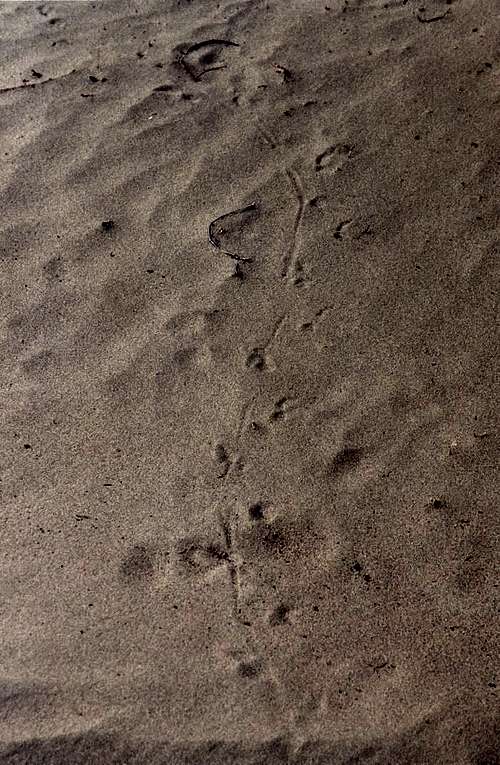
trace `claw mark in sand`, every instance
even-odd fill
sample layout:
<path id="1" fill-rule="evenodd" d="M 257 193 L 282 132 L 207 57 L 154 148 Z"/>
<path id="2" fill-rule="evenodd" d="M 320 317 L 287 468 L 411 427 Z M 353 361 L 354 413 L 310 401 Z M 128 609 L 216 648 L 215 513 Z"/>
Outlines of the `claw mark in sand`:
<path id="1" fill-rule="evenodd" d="M 293 227 L 293 237 L 291 246 L 288 252 L 283 259 L 281 276 L 290 282 L 293 281 L 296 272 L 297 258 L 297 241 L 299 228 L 303 219 L 305 204 L 305 198 L 302 183 L 299 174 L 292 169 L 286 171 L 289 179 L 293 187 L 297 200 L 298 205 Z"/>
<path id="2" fill-rule="evenodd" d="M 272 332 L 266 343 L 262 346 L 253 348 L 247 358 L 246 363 L 246 367 L 261 371 L 268 366 L 268 350 L 270 346 L 277 337 L 286 319 L 286 315 L 283 315 L 275 324 Z"/>
<path id="3" fill-rule="evenodd" d="M 230 580 L 236 618 L 241 621 L 240 594 L 241 586 L 239 572 L 239 567 L 234 555 L 233 548 L 233 543 L 231 527 L 228 521 L 221 518 L 221 525 L 224 537 L 227 557 L 226 559 Z"/>
<path id="4" fill-rule="evenodd" d="M 245 213 L 257 210 L 257 203 L 251 203 L 245 207 L 226 213 L 211 221 L 208 228 L 208 238 L 213 247 L 234 260 L 241 262 L 251 262 L 253 258 L 243 257 L 225 250 L 222 246 L 219 237 L 215 232 L 216 226 L 231 216 Z M 219 235 L 222 231 L 219 226 Z"/>

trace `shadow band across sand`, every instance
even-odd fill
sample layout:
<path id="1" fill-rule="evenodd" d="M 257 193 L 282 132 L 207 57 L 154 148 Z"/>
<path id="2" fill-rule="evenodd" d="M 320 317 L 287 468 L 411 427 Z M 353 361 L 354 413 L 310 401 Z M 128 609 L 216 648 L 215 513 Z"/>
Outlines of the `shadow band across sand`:
<path id="1" fill-rule="evenodd" d="M 0 765 L 101 765 L 260 765 L 423 765 L 429 763 L 460 762 L 466 761 L 472 765 L 498 765 L 500 761 L 500 727 L 494 723 L 471 733 L 467 728 L 467 744 L 464 744 L 463 731 L 456 723 L 455 714 L 460 716 L 460 710 L 455 710 L 454 714 L 440 720 L 427 720 L 393 738 L 360 744 L 355 742 L 334 744 L 320 741 L 306 742 L 300 747 L 295 746 L 282 737 L 251 745 L 238 742 L 208 741 L 202 743 L 174 744 L 167 741 L 132 743 L 117 735 L 104 732 L 90 731 L 80 735 L 27 740 L 0 747 Z"/>

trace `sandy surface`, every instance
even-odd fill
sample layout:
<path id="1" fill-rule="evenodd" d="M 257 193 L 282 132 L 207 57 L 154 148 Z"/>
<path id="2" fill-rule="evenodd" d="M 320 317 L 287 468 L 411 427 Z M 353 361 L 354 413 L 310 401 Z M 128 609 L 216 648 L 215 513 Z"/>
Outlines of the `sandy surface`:
<path id="1" fill-rule="evenodd" d="M 499 87 L 498 4 L 489 0 L 322 0 L 1 3 L 0 147 L 1 256 L 1 611 L 0 763 L 91 763 L 399 765 L 491 765 L 498 762 L 498 610 L 494 566 L 499 534 L 495 521 L 498 387 L 498 257 Z"/>

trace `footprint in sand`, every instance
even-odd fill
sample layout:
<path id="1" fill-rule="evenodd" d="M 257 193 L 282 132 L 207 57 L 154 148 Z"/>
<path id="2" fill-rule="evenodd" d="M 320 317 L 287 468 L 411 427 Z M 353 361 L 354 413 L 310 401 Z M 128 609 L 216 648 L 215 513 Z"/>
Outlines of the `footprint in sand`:
<path id="1" fill-rule="evenodd" d="M 222 52 L 225 48 L 238 48 L 239 44 L 231 40 L 217 39 L 210 39 L 198 42 L 188 47 L 185 51 L 181 53 L 178 59 L 179 64 L 193 81 L 199 81 L 207 72 L 226 68 L 227 64 L 221 60 Z"/>
<path id="2" fill-rule="evenodd" d="M 340 143 L 329 147 L 316 157 L 315 162 L 315 169 L 317 173 L 327 168 L 335 172 L 339 171 L 348 159 L 351 158 L 353 151 L 353 146 L 346 144 Z"/>
<path id="3" fill-rule="evenodd" d="M 224 564 L 228 564 L 229 558 L 227 551 L 219 544 L 215 542 L 204 542 L 197 539 L 188 537 L 178 542 L 175 548 L 176 561 L 178 566 L 184 573 L 191 574 L 205 574 Z"/>

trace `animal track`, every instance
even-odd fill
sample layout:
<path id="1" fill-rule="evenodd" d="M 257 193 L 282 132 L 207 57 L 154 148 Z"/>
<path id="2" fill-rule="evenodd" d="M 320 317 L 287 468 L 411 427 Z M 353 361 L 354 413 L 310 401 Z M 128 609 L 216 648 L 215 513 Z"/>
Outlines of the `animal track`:
<path id="1" fill-rule="evenodd" d="M 347 227 L 352 223 L 352 219 L 349 219 L 345 221 L 341 221 L 336 227 L 336 229 L 334 233 L 334 238 L 338 240 L 342 240 L 343 238 L 342 233 L 343 229 Z"/>
<path id="2" fill-rule="evenodd" d="M 287 403 L 287 398 L 282 398 L 275 403 L 274 409 L 270 417 L 272 421 L 280 420 L 285 418 L 285 414 L 286 410 L 285 407 Z"/>
<path id="3" fill-rule="evenodd" d="M 295 268 L 295 274 L 293 280 L 293 284 L 297 287 L 301 287 L 305 285 L 310 281 L 305 272 L 304 266 L 301 262 L 297 260 Z"/>
<path id="4" fill-rule="evenodd" d="M 122 562 L 121 567 L 121 574 L 128 579 L 139 579 L 151 576 L 154 570 L 154 563 L 152 554 L 144 545 L 134 545 Z"/>
<path id="5" fill-rule="evenodd" d="M 251 351 L 246 360 L 246 364 L 247 368 L 252 368 L 261 371 L 268 366 L 272 366 L 272 361 L 268 355 L 268 349 L 272 343 L 277 337 L 283 324 L 285 323 L 286 315 L 280 318 L 275 324 L 271 334 L 264 346 L 255 348 Z"/>
<path id="6" fill-rule="evenodd" d="M 365 237 L 371 238 L 374 234 L 374 232 L 370 226 L 368 225 L 357 234 L 354 237 L 355 240 L 358 241 Z"/>
<path id="7" fill-rule="evenodd" d="M 278 626 L 286 624 L 288 621 L 288 616 L 291 609 L 287 605 L 282 603 L 277 606 L 271 613 L 269 616 L 269 624 L 272 626 Z"/>
<path id="8" fill-rule="evenodd" d="M 220 471 L 218 474 L 218 478 L 224 478 L 228 473 L 232 464 L 230 459 L 223 444 L 219 443 L 215 445 L 214 453 L 214 457 L 216 461 L 220 467 Z"/>
<path id="9" fill-rule="evenodd" d="M 335 144 L 324 151 L 315 158 L 315 169 L 317 173 L 328 167 L 332 168 L 335 172 L 340 170 L 345 161 L 352 156 L 353 149 L 354 148 L 347 144 Z"/>
<path id="10" fill-rule="evenodd" d="M 301 331 L 309 331 L 314 329 L 323 315 L 331 310 L 331 307 L 327 306 L 316 311 L 314 318 L 306 322 L 303 322 L 299 327 Z"/>
<path id="11" fill-rule="evenodd" d="M 260 348 L 254 348 L 247 357 L 246 364 L 247 367 L 259 370 L 259 371 L 264 369 L 266 365 L 265 350 Z"/>
<path id="12" fill-rule="evenodd" d="M 176 550 L 175 550 L 178 562 L 183 570 L 187 572 L 204 573 L 221 565 L 228 562 L 228 553 L 222 546 L 215 543 L 203 543 L 197 540 L 188 538 L 177 543 Z"/>
<path id="13" fill-rule="evenodd" d="M 276 63 L 272 66 L 274 66 L 275 70 L 280 74 L 284 83 L 291 83 L 294 79 L 294 75 L 290 70 L 285 67 Z"/>
<path id="14" fill-rule="evenodd" d="M 235 618 L 246 625 L 247 623 L 242 620 L 240 602 L 241 588 L 239 564 L 234 553 L 234 549 L 231 524 L 219 514 L 219 519 L 225 541 L 227 558 L 226 558 L 231 586 L 234 608 Z"/>
<path id="15" fill-rule="evenodd" d="M 258 676 L 262 671 L 263 667 L 263 663 L 261 659 L 257 658 L 249 661 L 240 661 L 237 666 L 237 672 L 241 677 L 246 678 L 252 678 Z"/>
<path id="16" fill-rule="evenodd" d="M 274 404 L 274 408 L 269 418 L 271 422 L 286 419 L 289 413 L 295 411 L 306 408 L 308 404 L 313 404 L 314 399 L 303 400 L 302 402 L 288 399 L 284 396 Z"/>
<path id="17" fill-rule="evenodd" d="M 278 553 L 284 553 L 287 548 L 293 547 L 293 540 L 290 535 L 290 529 L 288 529 L 288 536 L 278 524 L 270 523 L 266 522 L 265 515 L 260 522 L 254 522 L 251 528 L 246 531 L 241 533 L 240 541 L 242 550 L 254 556 L 269 555 L 274 557 Z"/>
<path id="18" fill-rule="evenodd" d="M 304 215 L 305 199 L 302 182 L 298 173 L 292 169 L 286 171 L 294 191 L 297 201 L 297 209 L 293 225 L 292 242 L 290 247 L 282 262 L 281 276 L 290 282 L 294 282 L 296 278 L 297 266 L 297 242 L 299 229 Z"/>
<path id="19" fill-rule="evenodd" d="M 362 452 L 361 448 L 345 446 L 335 456 L 330 464 L 329 473 L 331 477 L 336 478 L 340 476 L 350 469 L 356 467 L 360 461 L 362 456 Z"/>

